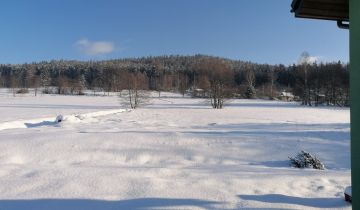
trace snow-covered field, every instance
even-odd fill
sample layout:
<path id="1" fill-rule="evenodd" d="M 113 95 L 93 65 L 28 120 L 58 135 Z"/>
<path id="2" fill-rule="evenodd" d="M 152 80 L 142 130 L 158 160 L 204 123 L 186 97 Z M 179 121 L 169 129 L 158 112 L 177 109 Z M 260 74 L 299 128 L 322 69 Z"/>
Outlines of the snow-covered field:
<path id="1" fill-rule="evenodd" d="M 94 96 L 60 96 L 40 95 L 36 97 L 30 95 L 13 97 L 3 92 L 0 97 L 0 209 L 9 210 L 55 210 L 76 210 L 87 209 L 98 210 L 123 209 L 352 209 L 343 199 L 344 188 L 350 184 L 350 146 L 349 109 L 341 108 L 317 108 L 303 107 L 294 103 L 254 100 L 234 100 L 222 110 L 211 110 L 203 99 L 183 98 L 179 95 L 166 93 L 160 98 L 153 96 L 147 106 L 131 111 L 120 108 L 118 97 Z M 327 169 L 323 171 L 310 169 L 299 169 L 288 167 L 288 156 L 293 156 L 302 149 L 315 154 L 323 161 Z M 61 123 L 52 122 L 59 113 L 65 117 Z"/>

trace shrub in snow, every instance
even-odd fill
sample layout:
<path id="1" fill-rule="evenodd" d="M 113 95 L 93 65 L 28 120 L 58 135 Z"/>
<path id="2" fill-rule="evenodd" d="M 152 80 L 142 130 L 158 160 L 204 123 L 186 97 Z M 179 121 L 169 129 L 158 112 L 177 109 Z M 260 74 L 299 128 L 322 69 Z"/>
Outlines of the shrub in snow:
<path id="1" fill-rule="evenodd" d="M 62 115 L 58 115 L 55 120 L 56 123 L 59 123 L 63 121 L 63 116 Z"/>
<path id="2" fill-rule="evenodd" d="M 324 170 L 325 168 L 323 163 L 315 156 L 314 156 L 307 152 L 303 151 L 302 151 L 299 153 L 294 157 L 289 157 L 290 161 L 290 165 L 297 168 L 311 168 L 315 169 Z"/>
<path id="3" fill-rule="evenodd" d="M 24 94 L 29 93 L 28 89 L 23 88 L 18 90 L 15 92 L 18 94 Z"/>

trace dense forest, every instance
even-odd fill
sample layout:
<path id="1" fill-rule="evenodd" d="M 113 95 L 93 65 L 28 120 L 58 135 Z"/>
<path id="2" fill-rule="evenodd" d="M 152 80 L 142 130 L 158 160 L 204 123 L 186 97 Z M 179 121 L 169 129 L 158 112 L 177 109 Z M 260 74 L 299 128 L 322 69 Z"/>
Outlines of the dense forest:
<path id="1" fill-rule="evenodd" d="M 164 91 L 172 91 L 184 94 L 191 94 L 195 97 L 209 97 L 214 108 L 221 108 L 224 98 L 260 98 L 273 99 L 282 97 L 291 100 L 299 100 L 305 105 L 316 106 L 320 104 L 344 106 L 349 106 L 349 65 L 338 62 L 330 63 L 318 63 L 302 62 L 287 66 L 281 64 L 277 65 L 261 64 L 202 55 L 188 56 L 165 56 L 107 60 L 101 61 L 68 61 L 64 60 L 19 64 L 0 64 L 0 87 L 11 88 L 16 93 L 26 92 L 28 88 L 34 88 L 36 93 L 38 89 L 43 93 L 62 94 L 83 94 L 84 89 L 107 92 L 118 92 L 128 89 L 154 90 L 159 92 Z"/>

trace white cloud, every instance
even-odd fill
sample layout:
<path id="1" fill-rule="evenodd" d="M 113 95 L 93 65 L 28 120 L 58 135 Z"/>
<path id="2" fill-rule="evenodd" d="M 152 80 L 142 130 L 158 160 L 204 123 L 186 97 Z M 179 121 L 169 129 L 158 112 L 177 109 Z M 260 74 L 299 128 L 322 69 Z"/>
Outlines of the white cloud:
<path id="1" fill-rule="evenodd" d="M 81 54 L 92 56 L 101 55 L 112 53 L 115 49 L 113 42 L 107 41 L 89 41 L 88 39 L 84 38 L 79 40 L 75 43 L 75 45 Z"/>

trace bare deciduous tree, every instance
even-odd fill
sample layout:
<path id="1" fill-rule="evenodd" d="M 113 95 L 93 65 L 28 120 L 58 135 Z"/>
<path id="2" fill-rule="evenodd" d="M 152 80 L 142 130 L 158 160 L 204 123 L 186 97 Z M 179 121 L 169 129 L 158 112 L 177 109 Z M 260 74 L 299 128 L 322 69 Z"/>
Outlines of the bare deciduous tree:
<path id="1" fill-rule="evenodd" d="M 308 65 L 311 64 L 311 60 L 310 56 L 308 52 L 303 52 L 300 57 L 298 63 L 299 61 L 300 68 L 302 69 L 303 73 L 303 97 L 302 104 L 311 106 L 311 105 L 310 94 L 311 96 L 310 89 L 308 83 Z"/>
<path id="2" fill-rule="evenodd" d="M 275 77 L 275 73 L 273 68 L 270 68 L 270 72 L 269 70 L 268 74 L 270 86 L 270 98 L 273 99 L 274 97 L 274 89 Z"/>
<path id="3" fill-rule="evenodd" d="M 12 75 L 11 78 L 10 83 L 13 96 L 15 97 L 16 95 L 17 90 L 19 86 L 19 80 L 17 76 L 16 75 Z"/>
<path id="4" fill-rule="evenodd" d="M 234 73 L 228 65 L 220 60 L 210 60 L 208 59 L 198 64 L 194 67 L 200 72 L 198 84 L 206 93 L 210 100 L 211 106 L 215 109 L 219 109 L 223 108 L 225 98 L 229 97 L 229 94 L 226 93 L 225 86 L 230 85 L 233 81 Z"/>
<path id="5" fill-rule="evenodd" d="M 178 90 L 182 95 L 184 97 L 189 84 L 188 79 L 183 73 L 178 73 Z"/>
<path id="6" fill-rule="evenodd" d="M 124 100 L 129 107 L 130 105 L 130 108 L 134 109 L 138 108 L 141 104 L 145 102 L 146 96 L 145 88 L 147 87 L 147 80 L 145 75 L 139 72 L 125 72 L 123 76 L 124 81 L 126 85 L 126 94 L 122 97 L 126 99 Z"/>
<path id="7" fill-rule="evenodd" d="M 34 95 L 37 96 L 38 89 L 40 85 L 40 79 L 38 75 L 34 74 L 31 79 L 31 82 L 34 89 Z"/>

